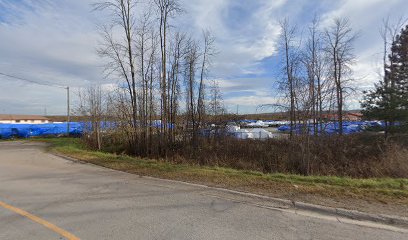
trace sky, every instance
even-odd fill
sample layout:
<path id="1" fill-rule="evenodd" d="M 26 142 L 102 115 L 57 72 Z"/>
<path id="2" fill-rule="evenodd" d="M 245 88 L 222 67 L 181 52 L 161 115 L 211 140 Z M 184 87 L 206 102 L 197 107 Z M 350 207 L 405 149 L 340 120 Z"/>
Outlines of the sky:
<path id="1" fill-rule="evenodd" d="M 238 106 L 239 113 L 256 113 L 273 111 L 259 106 L 276 103 L 279 99 L 276 90 L 279 77 L 278 65 L 279 57 L 277 48 L 280 34 L 278 21 L 286 17 L 302 32 L 317 14 L 320 18 L 322 26 L 327 26 L 337 17 L 348 17 L 353 28 L 360 35 L 354 44 L 354 52 L 357 58 L 353 67 L 356 84 L 360 90 L 370 88 L 377 81 L 381 62 L 382 41 L 378 32 L 383 19 L 390 15 L 391 21 L 396 21 L 405 14 L 408 4 L 407 0 L 217 0 L 180 0 L 185 12 L 172 21 L 183 30 L 198 37 L 204 29 L 210 29 L 216 39 L 216 47 L 218 51 L 212 62 L 210 79 L 218 79 L 227 109 L 231 112 L 235 112 Z M 92 11 L 91 5 L 95 0 L 0 0 L 0 73 L 16 76 L 45 84 L 38 85 L 0 75 L 0 113 L 39 114 L 57 115 L 66 113 L 66 90 L 61 86 L 70 86 L 74 100 L 79 89 L 93 83 L 109 86 L 116 81 L 102 77 L 103 63 L 98 56 L 96 50 L 100 42 L 97 26 L 107 20 L 106 16 Z M 359 96 L 355 96 L 348 104 L 349 109 L 359 108 Z"/>

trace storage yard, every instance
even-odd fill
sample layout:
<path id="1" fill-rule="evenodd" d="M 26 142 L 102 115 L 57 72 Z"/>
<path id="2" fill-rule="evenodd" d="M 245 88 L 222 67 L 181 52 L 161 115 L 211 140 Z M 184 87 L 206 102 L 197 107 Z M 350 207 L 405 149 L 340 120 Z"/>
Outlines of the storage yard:
<path id="1" fill-rule="evenodd" d="M 229 122 L 221 127 L 221 131 L 209 127 L 204 131 L 203 130 L 201 136 L 210 136 L 224 134 L 240 139 L 268 139 L 287 136 L 291 128 L 288 121 L 258 120 L 243 120 L 236 122 Z M 25 123 L 0 123 L 0 139 L 23 138 L 53 136 L 62 136 L 67 135 L 68 131 L 70 136 L 82 136 L 86 131 L 91 131 L 90 122 L 70 122 L 69 124 L 65 122 L 58 122 L 56 123 L 24 124 Z M 297 124 L 293 126 L 293 132 L 314 134 L 315 129 L 320 134 L 334 134 L 338 132 L 338 124 L 335 122 L 329 122 L 321 125 L 316 125 L 310 124 L 306 125 L 302 124 Z M 343 123 L 343 128 L 344 134 L 350 134 L 362 132 L 374 127 L 381 129 L 384 123 L 380 121 L 349 121 Z M 103 129 L 113 128 L 115 124 L 110 122 L 104 122 Z M 159 121 L 155 121 L 152 125 L 156 128 L 160 128 L 161 125 Z"/>

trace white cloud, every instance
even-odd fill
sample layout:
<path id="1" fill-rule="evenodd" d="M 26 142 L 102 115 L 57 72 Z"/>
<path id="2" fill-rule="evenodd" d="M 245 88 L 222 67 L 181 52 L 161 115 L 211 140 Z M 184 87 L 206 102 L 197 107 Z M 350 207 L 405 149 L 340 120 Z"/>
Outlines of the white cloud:
<path id="1" fill-rule="evenodd" d="M 238 78 L 236 79 L 217 79 L 219 86 L 221 90 L 226 96 L 224 102 L 228 110 L 235 112 L 236 110 L 236 106 L 239 104 L 240 112 L 244 113 L 248 113 L 256 111 L 258 112 L 271 111 L 271 108 L 260 107 L 263 105 L 276 104 L 279 98 L 273 90 L 272 85 L 272 80 L 268 78 Z"/>
<path id="2" fill-rule="evenodd" d="M 239 1 L 223 0 L 197 1 L 187 1 L 185 5 L 189 10 L 188 14 L 181 19 L 182 22 L 193 22 L 193 26 L 188 27 L 198 34 L 203 29 L 211 29 L 217 40 L 216 42 L 219 53 L 214 62 L 214 68 L 212 72 L 216 77 L 229 77 L 252 73 L 258 74 L 263 71 L 259 68 L 257 62 L 265 58 L 270 56 L 276 52 L 276 43 L 279 36 L 279 29 L 275 18 L 274 13 L 285 1 Z"/>
<path id="3" fill-rule="evenodd" d="M 279 35 L 278 19 L 287 16 L 297 21 L 299 29 L 317 13 L 322 13 L 322 23 L 327 26 L 334 17 L 348 17 L 356 30 L 361 32 L 360 37 L 355 43 L 356 63 L 353 67 L 358 84 L 362 88 L 368 87 L 377 80 L 381 57 L 381 40 L 377 32 L 383 17 L 392 12 L 397 18 L 406 12 L 406 0 L 356 0 L 322 1 L 313 4 L 309 1 L 267 0 L 250 1 L 220 0 L 181 0 L 186 12 L 183 16 L 178 17 L 175 24 L 181 25 L 183 29 L 199 37 L 202 29 L 211 29 L 215 36 L 219 54 L 213 60 L 212 77 L 220 79 L 220 85 L 228 104 L 245 106 L 248 111 L 259 105 L 273 103 L 277 100 L 273 93 L 273 78 L 258 77 L 263 74 L 270 76 L 271 69 L 262 68 L 261 61 L 275 54 Z M 96 22 L 104 20 L 90 11 L 90 4 L 94 0 L 67 0 L 63 1 L 43 0 L 22 0 L 17 2 L 6 0 L 0 0 L 0 71 L 38 81 L 54 82 L 61 85 L 82 86 L 92 82 L 103 82 L 105 88 L 111 88 L 115 86 L 102 80 L 101 69 L 102 63 L 95 50 L 99 37 L 96 31 Z M 65 113 L 65 93 L 62 89 L 32 85 L 1 77 L 3 91 L 0 97 L 0 111 L 11 112 L 42 113 L 45 105 L 50 113 Z M 251 79 L 242 77 L 251 74 Z"/>
<path id="4" fill-rule="evenodd" d="M 390 15 L 391 20 L 395 20 L 404 15 L 406 0 L 400 0 L 343 0 L 338 2 L 336 8 L 327 12 L 322 15 L 322 26 L 327 27 L 332 23 L 334 19 L 339 17 L 348 18 L 355 32 L 358 33 L 358 37 L 355 42 L 356 64 L 352 67 L 354 71 L 354 77 L 358 82 L 359 87 L 365 89 L 372 87 L 374 82 L 379 81 L 379 72 L 381 68 L 382 48 L 382 41 L 380 37 L 379 32 L 383 19 Z"/>
<path id="5" fill-rule="evenodd" d="M 261 96 L 253 95 L 251 96 L 245 96 L 228 98 L 225 102 L 226 105 L 229 112 L 236 112 L 237 108 L 240 114 L 252 113 L 256 112 L 257 113 L 270 112 L 276 110 L 273 106 L 273 104 L 277 104 L 279 102 L 279 98 L 270 96 Z"/>
<path id="6" fill-rule="evenodd" d="M 279 98 L 268 96 L 263 96 L 251 95 L 253 96 L 249 96 L 233 97 L 226 100 L 225 99 L 225 103 L 229 105 L 238 105 L 252 107 L 257 107 L 262 105 L 271 104 L 275 104 L 278 102 Z"/>
<path id="7" fill-rule="evenodd" d="M 0 7 L 7 7 L 7 14 L 0 25 L 0 72 L 40 82 L 72 87 L 79 86 L 102 79 L 100 67 L 101 63 L 95 51 L 98 37 L 89 9 L 89 1 L 71 1 L 58 4 L 53 1 L 24 1 L 20 3 L 12 3 L 0 0 Z M 2 77 L 3 87 L 2 100 L 0 104 L 0 108 L 3 112 L 42 113 L 46 105 L 50 114 L 65 113 L 65 94 L 61 94 L 61 88 L 39 86 L 13 79 Z M 26 106 L 14 106 L 19 102 L 24 102 Z"/>

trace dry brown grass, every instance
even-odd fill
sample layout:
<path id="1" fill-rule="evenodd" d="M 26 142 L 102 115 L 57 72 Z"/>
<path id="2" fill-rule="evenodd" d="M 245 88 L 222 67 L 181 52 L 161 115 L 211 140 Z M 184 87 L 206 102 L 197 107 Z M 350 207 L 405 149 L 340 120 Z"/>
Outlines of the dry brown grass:
<path id="1" fill-rule="evenodd" d="M 292 139 L 271 139 L 266 141 L 246 140 L 238 140 L 230 137 L 220 138 L 204 138 L 200 140 L 199 148 L 195 150 L 188 144 L 180 144 L 175 146 L 168 156 L 169 161 L 175 163 L 200 164 L 208 166 L 214 166 L 248 170 L 260 171 L 264 173 L 285 173 L 289 174 L 345 176 L 358 178 L 385 177 L 408 178 L 408 150 L 406 145 L 392 141 L 386 141 L 380 136 L 362 134 L 349 136 L 326 136 L 314 137 L 299 136 Z M 156 158 L 161 156 L 153 156 Z"/>

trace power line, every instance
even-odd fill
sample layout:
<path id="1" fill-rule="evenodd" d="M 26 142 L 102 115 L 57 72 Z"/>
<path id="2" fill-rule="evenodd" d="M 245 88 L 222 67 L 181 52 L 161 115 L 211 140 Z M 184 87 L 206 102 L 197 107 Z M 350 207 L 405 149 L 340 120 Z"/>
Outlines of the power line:
<path id="1" fill-rule="evenodd" d="M 23 81 L 29 82 L 34 84 L 46 86 L 51 86 L 61 88 L 67 88 L 64 86 L 55 84 L 50 82 L 44 81 L 41 82 L 24 78 L 8 74 L 0 72 L 0 75 L 2 75 L 9 78 L 17 79 Z"/>
<path id="2" fill-rule="evenodd" d="M 70 131 L 70 101 L 69 86 L 63 86 L 52 83 L 45 81 L 40 82 L 24 78 L 7 74 L 0 72 L 0 75 L 10 78 L 17 79 L 23 81 L 29 82 L 35 84 L 46 86 L 51 86 L 61 88 L 63 88 L 67 90 L 67 134 L 69 137 Z"/>

